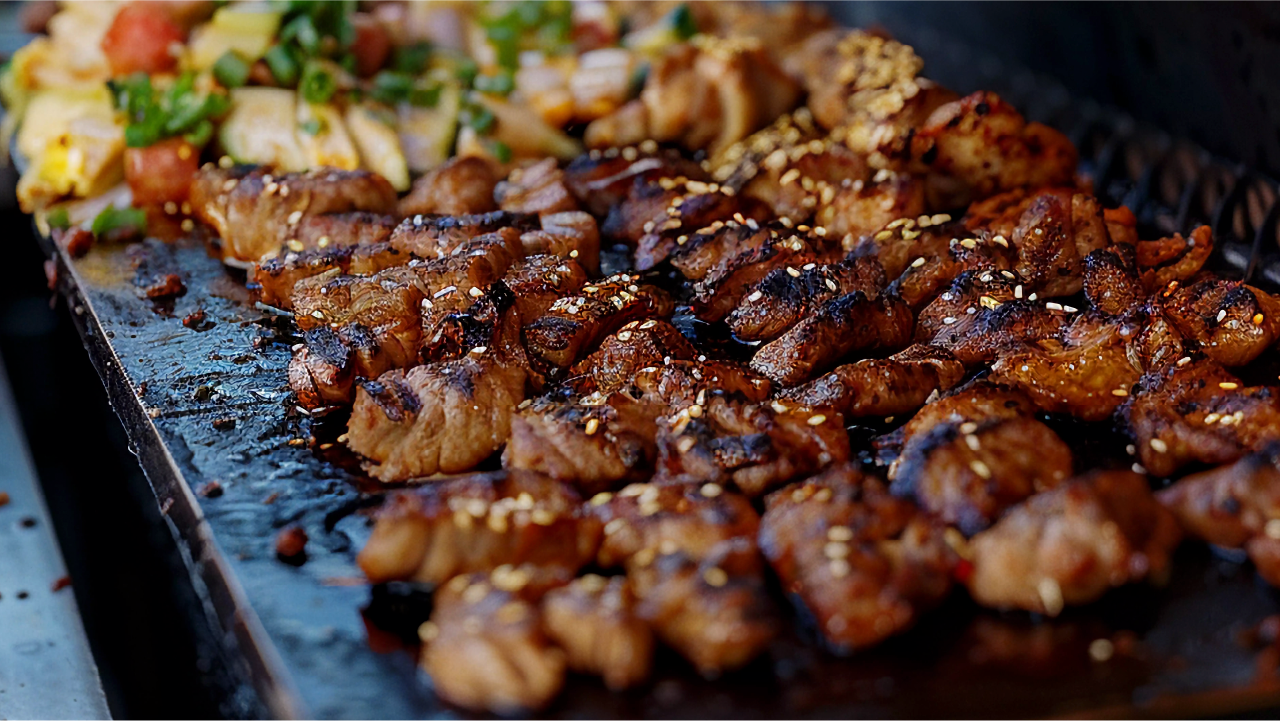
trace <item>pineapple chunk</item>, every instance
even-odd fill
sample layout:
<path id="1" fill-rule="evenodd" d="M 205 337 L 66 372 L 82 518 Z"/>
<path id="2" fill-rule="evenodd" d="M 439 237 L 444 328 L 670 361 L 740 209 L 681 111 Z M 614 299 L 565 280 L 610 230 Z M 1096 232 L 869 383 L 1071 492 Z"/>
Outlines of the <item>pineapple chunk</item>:
<path id="1" fill-rule="evenodd" d="M 359 150 L 363 166 L 385 177 L 397 191 L 403 192 L 410 188 L 410 179 L 408 167 L 395 127 L 378 116 L 386 111 L 376 110 L 368 105 L 350 105 L 347 110 L 345 117 L 348 128 Z"/>
<path id="2" fill-rule="evenodd" d="M 290 89 L 262 87 L 244 87 L 231 90 L 231 109 L 221 126 L 219 137 L 223 149 L 238 162 L 265 164 L 286 172 L 305 170 L 309 164 L 299 140 L 296 128 L 298 113 L 297 95 Z"/>
<path id="3" fill-rule="evenodd" d="M 330 104 L 313 104 L 300 99 L 297 103 L 298 140 L 307 163 L 311 167 L 329 166 L 346 170 L 353 170 L 359 168 L 360 158 L 358 152 L 348 132 L 341 113 L 336 107 Z"/>

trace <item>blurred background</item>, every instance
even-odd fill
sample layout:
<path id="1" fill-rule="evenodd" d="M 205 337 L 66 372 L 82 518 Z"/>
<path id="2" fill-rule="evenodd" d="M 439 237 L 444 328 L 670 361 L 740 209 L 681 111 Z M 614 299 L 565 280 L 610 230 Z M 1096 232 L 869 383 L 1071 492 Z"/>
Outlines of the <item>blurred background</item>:
<path id="1" fill-rule="evenodd" d="M 71 322 L 64 303 L 52 302 L 42 267 L 44 257 L 31 233 L 30 222 L 12 205 L 14 174 L 7 168 L 0 175 L 0 222 L 7 231 L 11 273 L 0 286 L 0 354 L 68 570 L 113 716 L 123 718 L 218 716 L 219 676 L 204 666 L 211 632 L 194 612 L 195 596 L 172 539 Z M 962 92 L 987 87 L 1030 95 L 1054 93 L 1061 102 L 1089 101 L 1118 108 L 1133 117 L 1274 176 L 1280 175 L 1280 4 L 1226 3 L 867 3 L 822 3 L 846 25 L 881 26 L 915 47 L 926 60 L 926 74 Z M 16 3 L 0 3 L 0 55 L 7 55 L 27 40 L 23 25 L 39 12 Z"/>

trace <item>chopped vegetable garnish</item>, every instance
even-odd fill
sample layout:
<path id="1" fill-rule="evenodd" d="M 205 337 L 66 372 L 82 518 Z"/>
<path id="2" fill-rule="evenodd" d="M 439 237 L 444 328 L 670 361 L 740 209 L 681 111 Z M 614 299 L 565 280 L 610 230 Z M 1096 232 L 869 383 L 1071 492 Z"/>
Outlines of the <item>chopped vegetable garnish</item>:
<path id="1" fill-rule="evenodd" d="M 511 72 L 507 71 L 503 71 L 495 75 L 479 75 L 474 80 L 473 86 L 475 90 L 482 92 L 503 95 L 511 93 L 514 88 L 514 78 Z"/>
<path id="2" fill-rule="evenodd" d="M 331 99 L 335 92 L 337 87 L 336 81 L 332 74 L 317 62 L 308 62 L 303 70 L 299 90 L 305 100 L 312 103 L 323 103 Z"/>
<path id="3" fill-rule="evenodd" d="M 696 22 L 688 5 L 686 4 L 681 4 L 671 11 L 667 19 L 671 25 L 677 39 L 682 40 L 686 40 L 692 37 L 698 33 Z"/>
<path id="4" fill-rule="evenodd" d="M 227 50 L 215 63 L 212 69 L 213 74 L 219 83 L 228 88 L 241 87 L 247 83 L 250 72 L 250 64 L 234 50 Z"/>
<path id="5" fill-rule="evenodd" d="M 395 48 L 392 65 L 395 71 L 412 75 L 421 74 L 427 67 L 432 51 L 430 43 L 422 42 Z"/>
<path id="6" fill-rule="evenodd" d="M 97 215 L 92 222 L 90 230 L 95 235 L 99 237 L 113 231 L 129 229 L 139 233 L 145 232 L 146 224 L 146 215 L 144 210 L 130 207 L 121 209 L 111 205 L 106 208 Z"/>
<path id="7" fill-rule="evenodd" d="M 229 100 L 226 95 L 219 93 L 197 94 L 194 88 L 195 76 L 191 73 L 183 73 L 167 91 L 158 94 L 152 86 L 150 77 L 143 74 L 136 74 L 123 79 L 116 79 L 109 83 L 117 108 L 126 114 L 128 121 L 125 131 L 126 144 L 130 147 L 146 147 L 168 137 L 189 134 L 198 139 L 202 136 L 207 140 L 212 131 L 211 127 L 206 131 L 200 126 L 226 113 L 229 107 Z"/>
<path id="8" fill-rule="evenodd" d="M 276 82 L 281 86 L 292 87 L 298 82 L 300 71 L 299 64 L 287 47 L 283 45 L 274 45 L 264 54 L 263 59 Z"/>
<path id="9" fill-rule="evenodd" d="M 63 207 L 59 207 L 50 211 L 46 217 L 46 221 L 49 227 L 55 229 L 67 229 L 71 224 L 67 209 Z"/>

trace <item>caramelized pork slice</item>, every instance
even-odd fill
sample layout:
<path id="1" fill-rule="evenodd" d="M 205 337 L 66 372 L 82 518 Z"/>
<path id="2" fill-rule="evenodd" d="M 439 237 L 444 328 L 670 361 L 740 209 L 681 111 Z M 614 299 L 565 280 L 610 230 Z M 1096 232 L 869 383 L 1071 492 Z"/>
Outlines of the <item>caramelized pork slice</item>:
<path id="1" fill-rule="evenodd" d="M 783 271 L 790 276 L 799 273 L 804 269 L 815 270 L 819 263 L 824 263 L 834 255 L 832 248 L 824 249 L 821 244 L 808 243 L 797 234 L 783 235 L 771 229 L 773 236 L 760 245 L 722 258 L 693 286 L 694 294 L 691 305 L 696 316 L 702 320 L 711 323 L 724 319 L 751 292 L 752 288 L 772 271 Z M 871 294 L 878 292 L 878 288 L 872 288 Z"/>
<path id="2" fill-rule="evenodd" d="M 564 171 L 560 170 L 555 158 L 547 158 L 530 166 L 513 170 L 508 178 L 498 183 L 493 195 L 503 210 L 512 212 L 541 214 L 574 211 L 579 209 L 577 200 L 568 187 Z"/>
<path id="3" fill-rule="evenodd" d="M 565 651 L 569 668 L 575 672 L 600 676 L 611 690 L 618 691 L 638 685 L 648 678 L 652 665 L 654 643 L 653 632 L 649 626 L 638 614 L 636 597 L 629 580 L 623 576 L 605 577 L 589 573 L 563 587 L 547 592 L 542 607 L 544 628 L 551 639 Z"/>
<path id="4" fill-rule="evenodd" d="M 397 199 L 395 191 L 387 180 L 378 174 L 366 171 L 347 171 L 325 168 L 299 173 L 273 175 L 265 169 L 242 166 L 225 169 L 209 164 L 197 173 L 191 187 L 191 205 L 197 218 L 215 229 L 221 239 L 221 253 L 224 260 L 256 262 L 285 247 L 304 217 L 358 211 L 387 215 L 396 213 Z"/>
<path id="5" fill-rule="evenodd" d="M 720 156 L 720 166 L 715 169 L 717 179 L 735 186 L 742 186 L 742 195 L 759 199 L 768 205 L 776 215 L 800 223 L 811 221 L 820 207 L 829 206 L 838 191 L 857 185 L 860 189 L 871 176 L 866 161 L 841 143 L 832 141 L 815 123 L 808 109 L 802 108 L 780 118 L 769 127 L 738 143 Z"/>
<path id="6" fill-rule="evenodd" d="M 407 580 L 439 585 L 459 574 L 491 571 L 505 564 L 531 564 L 562 569 L 569 577 L 594 557 L 600 540 L 601 524 L 596 517 L 583 511 L 580 497 L 570 486 L 533 472 L 510 470 L 447 479 L 390 494 L 378 512 L 372 534 L 356 560 L 371 583 Z"/>
<path id="7" fill-rule="evenodd" d="M 783 392 L 782 399 L 813 407 L 831 408 L 847 419 L 851 418 L 892 416 L 912 412 L 924 405 L 933 394 L 948 390 L 960 382 L 965 374 L 964 365 L 946 350 L 931 346 L 915 345 L 887 359 L 864 360 L 841 366 L 815 380 Z"/>
<path id="8" fill-rule="evenodd" d="M 1280 298 L 1237 281 L 1214 278 L 1203 280 L 1163 293 L 1162 310 L 1185 339 L 1194 340 L 1205 355 L 1227 367 L 1243 366 L 1253 361 L 1274 344 L 1280 334 Z"/>
<path id="9" fill-rule="evenodd" d="M 637 611 L 651 626 L 659 639 L 685 657 L 704 677 L 713 678 L 743 666 L 764 652 L 777 633 L 779 625 L 776 610 L 766 590 L 762 562 L 754 537 L 739 537 L 717 543 L 704 556 L 694 556 L 677 549 L 659 548 L 656 557 L 635 557 L 628 566 L 628 573 L 640 601 Z"/>
<path id="10" fill-rule="evenodd" d="M 675 256 L 701 256 L 698 246 L 702 241 L 694 238 L 714 233 L 732 221 L 736 226 L 746 226 L 748 231 L 754 231 L 772 215 L 767 207 L 753 199 L 737 197 L 728 187 L 688 180 L 669 181 L 664 179 L 649 187 L 641 188 L 606 218 L 605 227 L 618 227 L 630 238 L 632 225 L 640 230 L 634 255 L 635 267 L 640 270 L 648 270 Z M 682 261 L 681 271 L 691 278 L 700 278 L 722 255 L 710 254 L 698 260 Z M 700 261 L 703 267 L 702 272 L 692 268 Z M 685 249 L 692 242 L 694 247 Z"/>
<path id="11" fill-rule="evenodd" d="M 649 285 L 637 285 L 638 279 L 624 272 L 583 287 L 580 294 L 558 299 L 544 315 L 526 324 L 523 333 L 530 354 L 554 369 L 566 369 L 593 350 L 602 339 L 633 320 L 669 317 L 675 306 L 664 291 Z"/>
<path id="12" fill-rule="evenodd" d="M 767 499 L 758 543 L 785 590 L 812 616 L 823 639 L 836 651 L 848 652 L 869 647 L 910 628 L 921 615 L 940 603 L 950 590 L 954 555 L 942 540 L 942 528 L 928 522 L 909 501 L 891 496 L 877 479 L 862 476 L 853 466 L 836 466 L 815 477 L 773 493 Z"/>
<path id="13" fill-rule="evenodd" d="M 870 299 L 860 290 L 825 302 L 813 315 L 805 318 L 781 336 L 762 347 L 751 360 L 750 367 L 783 387 L 798 385 L 833 367 L 841 358 L 853 353 L 876 353 L 891 352 L 905 347 L 910 339 L 913 322 L 912 313 L 903 301 L 886 293 Z"/>
<path id="14" fill-rule="evenodd" d="M 754 255 L 759 258 L 767 258 L 782 252 L 800 253 L 806 250 L 813 250 L 811 240 L 806 233 L 800 233 L 779 223 L 739 222 L 734 218 L 716 220 L 678 241 L 669 253 L 671 264 L 688 280 L 703 280 L 718 269 L 720 275 L 725 274 L 724 267 L 734 263 L 736 258 Z"/>
<path id="15" fill-rule="evenodd" d="M 1211 227 L 1199 226 L 1192 231 L 1189 237 L 1185 238 L 1179 234 L 1163 239 L 1151 241 L 1139 241 L 1136 245 L 1137 262 L 1143 284 L 1149 292 L 1170 288 L 1173 283 L 1182 283 L 1194 277 L 1202 268 L 1212 254 L 1214 245 Z"/>
<path id="16" fill-rule="evenodd" d="M 1003 609 L 1022 609 L 1055 617 L 1068 605 L 1082 605 L 1096 600 L 1111 588 L 1148 579 L 1158 583 L 1166 580 L 1171 569 L 1171 555 L 1181 536 L 1175 516 L 1154 500 L 1144 477 L 1128 471 L 1096 471 L 1034 496 L 1006 514 L 998 523 L 973 538 L 968 547 L 973 570 L 966 582 L 974 599 L 981 605 Z"/>
<path id="17" fill-rule="evenodd" d="M 958 207 L 1003 191 L 1023 187 L 1039 187 L 1068 184 L 1074 180 L 1077 161 L 1076 149 L 1065 135 L 1040 123 L 1029 123 L 1011 106 L 994 93 L 980 91 L 936 108 L 909 141 L 914 171 L 931 174 L 937 207 Z"/>
<path id="18" fill-rule="evenodd" d="M 1280 586 L 1280 560 L 1272 550 L 1280 540 L 1280 445 L 1273 444 L 1260 452 L 1248 455 L 1233 464 L 1187 476 L 1171 487 L 1157 494 L 1158 500 L 1173 512 L 1185 532 L 1215 545 L 1232 548 L 1246 548 L 1262 577 L 1273 585 Z"/>
<path id="19" fill-rule="evenodd" d="M 643 321 L 631 321 L 617 332 L 605 338 L 594 353 L 573 366 L 571 376 L 578 379 L 574 385 L 584 392 L 609 393 L 628 387 L 637 382 L 637 377 L 642 369 L 655 368 L 673 360 L 693 360 L 699 353 L 676 327 L 664 320 L 651 319 Z"/>
<path id="20" fill-rule="evenodd" d="M 410 217 L 416 215 L 439 215 L 454 216 L 489 213 L 498 209 L 493 194 L 500 177 L 496 168 L 488 160 L 474 156 L 458 156 L 440 166 L 429 171 L 414 182 L 407 195 L 399 201 L 399 211 L 402 216 Z"/>
<path id="21" fill-rule="evenodd" d="M 550 254 L 529 255 L 510 267 L 502 278 L 503 282 L 514 296 L 517 315 L 523 320 L 533 320 L 545 314 L 558 299 L 578 293 L 587 283 L 587 271 L 574 259 Z"/>
<path id="22" fill-rule="evenodd" d="M 998 274 L 997 285 L 1007 280 L 1016 281 L 1017 275 L 1010 279 L 1010 270 L 1015 263 L 1009 243 L 1001 237 L 986 239 L 979 237 L 951 237 L 945 250 L 934 256 L 920 256 L 913 260 L 889 286 L 888 291 L 900 297 L 916 313 L 936 300 L 966 270 L 981 273 Z M 879 236 L 887 232 L 908 234 L 923 232 L 909 230 L 905 224 L 900 229 L 887 229 L 876 234 Z M 947 223 L 937 235 L 952 235 L 959 226 Z"/>
<path id="23" fill-rule="evenodd" d="M 726 491 L 721 485 L 682 486 L 635 483 L 627 486 L 617 493 L 600 493 L 590 499 L 589 508 L 603 524 L 604 534 L 597 558 L 598 565 L 607 568 L 650 564 L 659 552 L 666 554 L 678 553 L 695 560 L 711 557 L 720 542 L 736 538 L 754 539 L 759 528 L 759 517 L 747 497 Z"/>
<path id="24" fill-rule="evenodd" d="M 523 254 L 520 238 L 521 233 L 539 229 L 539 222 L 537 216 L 496 211 L 482 214 L 438 217 L 418 215 L 407 218 L 394 230 L 389 242 L 397 249 L 425 259 L 439 258 L 449 255 L 472 239 L 482 236 L 497 233 L 513 256 L 518 257 Z"/>
<path id="25" fill-rule="evenodd" d="M 972 368 L 991 363 L 1004 354 L 1057 337 L 1064 329 L 1068 317 L 1063 311 L 1051 312 L 1042 304 L 1026 298 L 1024 288 L 1010 271 L 985 270 L 963 270 L 950 286 L 919 313 L 915 333 L 916 342 L 926 342 L 950 351 L 966 366 Z"/>
<path id="26" fill-rule="evenodd" d="M 985 379 L 971 382 L 923 406 L 900 430 L 900 436 L 906 443 L 918 436 L 922 437 L 940 424 L 973 422 L 978 423 L 1000 419 L 1027 416 L 1034 412 L 1034 406 L 1025 394 L 1009 386 L 997 384 Z"/>
<path id="27" fill-rule="evenodd" d="M 721 397 L 754 403 L 764 402 L 770 396 L 772 387 L 768 379 L 740 364 L 730 361 L 690 360 L 668 360 L 664 358 L 662 363 L 640 369 L 635 378 L 635 386 L 645 400 L 659 404 L 677 413 L 694 405 L 704 405 L 712 398 Z"/>
<path id="28" fill-rule="evenodd" d="M 525 255 L 548 254 L 575 260 L 594 276 L 599 274 L 600 234 L 595 219 L 581 210 L 554 213 L 546 213 L 541 216 L 541 230 L 526 231 L 520 235 L 520 241 Z"/>
<path id="29" fill-rule="evenodd" d="M 343 325 L 335 330 L 324 326 L 303 332 L 302 343 L 296 346 L 288 367 L 288 380 L 300 406 L 308 409 L 349 404 L 353 398 L 357 381 L 376 378 L 394 367 L 395 358 L 386 352 L 376 336 L 360 323 Z"/>
<path id="30" fill-rule="evenodd" d="M 366 459 L 365 470 L 381 481 L 402 481 L 417 477 L 469 471 L 500 449 L 510 436 L 511 417 L 525 396 L 528 362 L 520 345 L 518 322 L 509 308 L 500 308 L 486 314 L 471 311 L 456 318 L 461 330 L 441 333 L 434 348 L 423 348 L 423 355 L 441 359 L 404 371 L 396 370 L 360 384 L 348 425 L 348 446 Z"/>
<path id="31" fill-rule="evenodd" d="M 291 251 L 255 264 L 249 272 L 247 285 L 251 290 L 255 290 L 259 299 L 266 304 L 286 310 L 292 310 L 291 296 L 296 285 L 301 281 L 330 271 L 352 275 L 369 275 L 378 271 L 407 264 L 415 256 L 395 249 L 387 241 L 373 243 L 342 246 L 328 245 L 298 252 Z"/>
<path id="32" fill-rule="evenodd" d="M 1075 194 L 1068 202 L 1054 192 L 1045 192 L 1034 198 L 1022 216 L 1010 239 L 1018 255 L 1013 269 L 1028 288 L 1042 297 L 1054 297 L 1072 295 L 1080 291 L 1083 285 L 1084 258 L 1090 253 L 1110 243 L 1099 204 L 1091 195 Z"/>
<path id="33" fill-rule="evenodd" d="M 680 152 L 671 149 L 659 150 L 655 145 L 649 152 L 638 152 L 633 148 L 625 151 L 615 147 L 604 150 L 592 150 L 570 162 L 564 170 L 566 183 L 585 210 L 598 217 L 604 217 L 625 200 L 639 187 L 657 186 L 657 180 L 664 179 L 673 183 L 678 179 L 705 182 L 710 180 L 700 164 L 684 157 Z M 640 234 L 636 234 L 631 240 L 638 240 Z"/>
<path id="34" fill-rule="evenodd" d="M 563 686 L 567 663 L 565 654 L 546 633 L 538 603 L 547 586 L 562 585 L 570 579 L 557 573 L 527 566 L 487 573 L 456 576 L 436 593 L 431 619 L 418 630 L 423 643 L 421 665 L 431 678 L 433 691 L 448 702 L 469 710 L 509 715 L 544 708 L 557 696 Z"/>
<path id="35" fill-rule="evenodd" d="M 1110 321 L 1082 313 L 1065 332 L 1063 344 L 1046 342 L 1002 354 L 991 367 L 993 380 L 1011 385 L 1023 391 L 1039 409 L 1053 413 L 1065 413 L 1086 421 L 1098 421 L 1108 418 L 1126 399 L 1143 370 L 1130 359 L 1128 339 L 1137 334 L 1138 328 L 1120 321 Z"/>
<path id="36" fill-rule="evenodd" d="M 654 404 L 638 402 L 621 392 L 604 397 L 602 403 L 558 402 L 547 399 L 538 399 L 523 407 L 512 417 L 510 437 L 502 458 L 504 467 L 539 472 L 552 478 L 572 484 L 584 493 L 592 494 L 609 490 L 624 482 L 640 480 L 651 474 L 657 454 L 657 419 L 665 409 Z"/>
<path id="37" fill-rule="evenodd" d="M 419 309 L 422 302 L 432 294 L 432 289 L 415 269 L 406 266 L 384 270 L 372 276 L 341 275 L 336 269 L 302 280 L 295 285 L 291 298 L 297 326 L 304 332 L 324 327 L 335 329 L 348 325 L 359 324 L 372 335 L 377 345 L 393 367 L 404 368 L 416 363 L 421 336 Z"/>
<path id="38" fill-rule="evenodd" d="M 875 297 L 886 284 L 884 269 L 875 257 L 853 257 L 839 263 L 827 264 L 808 263 L 797 267 L 789 266 L 770 270 L 738 302 L 726 320 L 737 338 L 747 341 L 772 340 L 815 311 L 825 302 L 841 295 L 860 290 L 869 297 Z"/>
<path id="39" fill-rule="evenodd" d="M 659 456 L 655 483 L 709 483 L 732 485 L 748 496 L 759 496 L 786 483 L 810 475 L 831 464 L 845 462 L 850 456 L 849 440 L 840 415 L 832 411 L 779 402 L 757 404 L 712 397 L 704 405 L 694 404 L 679 410 L 659 424 L 658 441 Z"/>
<path id="40" fill-rule="evenodd" d="M 1222 464 L 1235 461 L 1250 451 L 1260 451 L 1270 443 L 1280 440 L 1280 391 L 1274 386 L 1249 386 L 1216 363 L 1208 360 L 1181 360 L 1147 374 L 1132 391 L 1132 399 L 1123 410 L 1141 463 L 1154 476 L 1167 476 L 1188 463 Z"/>
<path id="41" fill-rule="evenodd" d="M 946 423 L 933 427 L 928 433 L 913 435 L 891 468 L 892 490 L 896 495 L 914 498 L 923 510 L 967 535 L 972 535 L 992 525 L 1009 508 L 1035 494 L 1057 486 L 1072 474 L 1072 454 L 1064 442 L 1043 423 L 1027 416 L 978 422 Z"/>
<path id="42" fill-rule="evenodd" d="M 944 257 L 960 238 L 966 238 L 971 235 L 957 223 L 953 223 L 947 214 L 914 218 L 901 218 L 891 221 L 875 232 L 856 238 L 842 241 L 852 257 L 875 257 L 883 266 L 887 280 L 897 280 L 908 268 L 919 267 L 929 260 Z"/>
<path id="43" fill-rule="evenodd" d="M 1116 244 L 1092 251 L 1084 258 L 1083 283 L 1084 293 L 1091 307 L 1103 314 L 1111 316 L 1121 315 L 1130 310 L 1141 305 L 1148 295 L 1139 276 L 1134 245 Z"/>

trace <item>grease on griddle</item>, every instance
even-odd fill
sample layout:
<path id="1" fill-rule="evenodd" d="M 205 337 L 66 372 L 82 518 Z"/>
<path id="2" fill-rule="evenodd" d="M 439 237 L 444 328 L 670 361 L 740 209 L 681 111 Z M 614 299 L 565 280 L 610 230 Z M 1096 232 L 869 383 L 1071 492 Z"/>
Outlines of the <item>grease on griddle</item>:
<path id="1" fill-rule="evenodd" d="M 214 327 L 215 323 L 207 319 L 206 313 L 203 308 L 199 308 L 183 318 L 182 322 L 185 327 L 200 332 L 206 331 Z"/>

